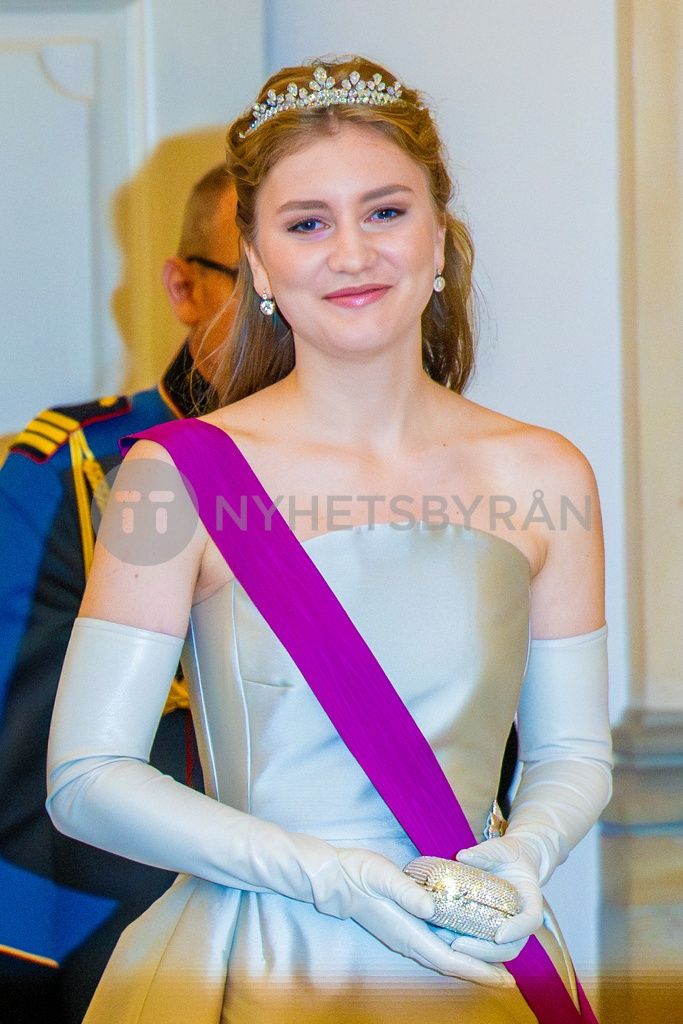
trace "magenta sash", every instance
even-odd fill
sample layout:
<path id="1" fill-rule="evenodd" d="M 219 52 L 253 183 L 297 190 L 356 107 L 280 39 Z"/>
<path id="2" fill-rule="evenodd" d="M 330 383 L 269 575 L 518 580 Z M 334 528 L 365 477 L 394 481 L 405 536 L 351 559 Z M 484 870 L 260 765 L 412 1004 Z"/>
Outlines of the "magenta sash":
<path id="1" fill-rule="evenodd" d="M 192 418 L 164 423 L 121 439 L 120 446 L 124 452 L 140 437 L 163 445 L 195 493 L 198 514 L 242 587 L 297 665 L 334 727 L 421 854 L 453 858 L 457 852 L 478 842 L 436 757 L 384 671 L 325 580 L 271 500 L 234 441 L 220 427 Z M 537 939 L 532 935 L 517 958 L 506 965 L 540 1024 L 599 1024 L 577 979 L 581 1010 L 576 1007 L 549 957 Z M 217 519 L 218 496 L 236 515 L 224 514 Z"/>

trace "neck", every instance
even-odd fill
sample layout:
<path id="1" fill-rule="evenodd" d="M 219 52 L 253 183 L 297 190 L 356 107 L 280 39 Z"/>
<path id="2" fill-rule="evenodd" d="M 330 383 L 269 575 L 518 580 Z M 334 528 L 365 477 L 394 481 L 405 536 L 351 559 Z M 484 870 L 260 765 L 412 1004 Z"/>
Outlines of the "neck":
<path id="1" fill-rule="evenodd" d="M 358 354 L 355 358 L 335 358 L 317 348 L 297 344 L 296 368 L 279 384 L 280 396 L 290 408 L 289 413 L 298 419 L 305 431 L 320 443 L 342 448 L 388 454 L 419 442 L 424 435 L 437 387 L 424 373 L 419 342 L 412 341 L 398 350 Z"/>

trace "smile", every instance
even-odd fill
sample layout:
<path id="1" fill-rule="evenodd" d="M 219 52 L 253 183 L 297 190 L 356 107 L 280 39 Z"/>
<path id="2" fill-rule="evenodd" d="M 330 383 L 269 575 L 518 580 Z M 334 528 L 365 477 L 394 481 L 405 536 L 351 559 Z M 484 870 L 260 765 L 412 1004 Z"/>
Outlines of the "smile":
<path id="1" fill-rule="evenodd" d="M 347 307 L 359 307 L 368 305 L 380 300 L 384 296 L 391 286 L 387 285 L 373 283 L 368 285 L 351 288 L 342 289 L 324 296 L 325 300 L 329 301 L 337 305 Z"/>

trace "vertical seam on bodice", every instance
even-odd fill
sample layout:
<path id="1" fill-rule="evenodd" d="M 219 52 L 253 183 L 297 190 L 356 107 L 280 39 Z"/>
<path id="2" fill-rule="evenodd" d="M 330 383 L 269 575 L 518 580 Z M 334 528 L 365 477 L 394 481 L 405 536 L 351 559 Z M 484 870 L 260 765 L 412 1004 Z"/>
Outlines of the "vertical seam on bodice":
<path id="1" fill-rule="evenodd" d="M 204 696 L 204 690 L 201 667 L 198 655 L 195 629 L 191 614 L 188 627 L 191 640 L 189 647 L 194 668 L 194 675 L 197 684 L 193 695 L 198 705 L 198 710 L 201 716 L 203 733 L 212 776 L 212 784 L 217 800 L 221 799 L 211 731 L 208 726 L 208 719 Z"/>
<path id="2" fill-rule="evenodd" d="M 526 656 L 524 666 L 519 685 L 519 691 L 521 695 L 521 689 L 528 669 L 531 651 L 531 581 L 529 581 L 527 591 L 527 606 L 528 610 L 527 621 L 527 641 Z"/>
<path id="3" fill-rule="evenodd" d="M 243 713 L 245 754 L 245 784 L 246 812 L 251 814 L 252 776 L 252 745 L 251 724 L 241 668 L 237 643 L 236 602 L 236 597 L 238 586 L 237 581 L 233 579 L 232 584 L 230 603 L 231 629 L 232 634 L 231 649 L 231 656 L 234 667 L 234 677 L 238 684 Z"/>

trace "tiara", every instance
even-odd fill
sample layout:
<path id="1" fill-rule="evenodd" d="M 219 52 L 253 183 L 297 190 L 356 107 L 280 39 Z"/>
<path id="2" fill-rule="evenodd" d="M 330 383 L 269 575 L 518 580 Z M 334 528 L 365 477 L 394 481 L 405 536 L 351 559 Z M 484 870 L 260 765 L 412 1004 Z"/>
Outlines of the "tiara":
<path id="1" fill-rule="evenodd" d="M 361 104 L 372 105 L 384 105 L 389 104 L 410 105 L 401 98 L 402 88 L 398 81 L 391 86 L 386 85 L 380 73 L 374 73 L 370 80 L 362 80 L 358 71 L 353 71 L 338 86 L 323 66 L 316 66 L 308 90 L 291 81 L 284 92 L 278 94 L 272 89 L 268 92 L 264 103 L 255 103 L 252 109 L 253 120 L 247 130 L 240 133 L 240 139 L 245 138 L 283 111 L 294 109 L 317 109 L 337 105 Z"/>

